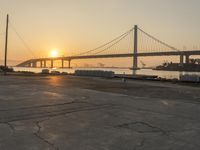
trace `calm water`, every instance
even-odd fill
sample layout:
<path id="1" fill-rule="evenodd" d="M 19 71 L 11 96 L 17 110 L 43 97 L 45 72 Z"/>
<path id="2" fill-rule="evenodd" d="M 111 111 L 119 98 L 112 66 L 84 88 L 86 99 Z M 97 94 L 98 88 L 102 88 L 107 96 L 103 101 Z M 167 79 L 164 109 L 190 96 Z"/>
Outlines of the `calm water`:
<path id="1" fill-rule="evenodd" d="M 193 74 L 200 75 L 200 72 L 186 72 L 170 71 L 160 71 L 148 69 L 143 69 L 135 71 L 136 74 L 151 75 L 157 75 L 158 77 L 170 79 L 176 78 L 179 79 L 179 76 L 182 74 Z M 55 71 L 71 73 L 74 73 L 75 70 L 97 70 L 112 71 L 116 73 L 117 74 L 133 74 L 133 71 L 128 69 L 111 68 L 74 68 L 70 69 L 66 68 L 65 69 L 57 68 L 52 68 L 54 69 L 49 69 L 50 71 L 54 70 Z M 42 68 L 34 68 L 18 67 L 14 67 L 14 70 L 17 71 L 29 71 L 37 73 L 41 72 Z"/>

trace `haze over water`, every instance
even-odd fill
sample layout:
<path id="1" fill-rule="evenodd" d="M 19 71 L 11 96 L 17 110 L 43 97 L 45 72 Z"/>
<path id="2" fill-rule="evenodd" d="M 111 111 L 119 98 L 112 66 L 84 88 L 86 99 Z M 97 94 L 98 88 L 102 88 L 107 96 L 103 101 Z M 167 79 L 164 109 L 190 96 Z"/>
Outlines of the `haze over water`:
<path id="1" fill-rule="evenodd" d="M 149 69 L 143 69 L 135 71 L 135 74 L 149 75 L 153 75 L 157 76 L 161 78 L 172 79 L 179 79 L 180 75 L 189 74 L 196 75 L 200 75 L 200 73 L 198 72 L 188 72 L 170 71 L 161 71 Z M 70 73 L 74 73 L 76 69 L 77 70 L 97 70 L 112 71 L 116 74 L 125 74 L 129 75 L 133 74 L 133 71 L 129 69 L 111 68 L 73 68 L 69 69 L 65 68 L 66 69 L 56 68 L 53 69 L 47 68 L 51 71 L 59 71 L 60 73 L 65 72 Z M 14 70 L 17 71 L 29 71 L 37 73 L 40 73 L 42 70 L 42 68 L 30 68 L 18 67 L 14 67 Z"/>

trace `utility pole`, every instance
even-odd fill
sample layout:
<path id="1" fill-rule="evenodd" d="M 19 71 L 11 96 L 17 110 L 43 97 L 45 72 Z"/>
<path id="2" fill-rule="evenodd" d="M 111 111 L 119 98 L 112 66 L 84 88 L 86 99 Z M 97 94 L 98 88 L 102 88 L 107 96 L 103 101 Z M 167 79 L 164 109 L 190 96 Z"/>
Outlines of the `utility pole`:
<path id="1" fill-rule="evenodd" d="M 6 32 L 5 45 L 5 56 L 4 61 L 5 73 L 6 75 L 7 63 L 7 55 L 8 41 L 8 30 L 9 20 L 9 16 L 7 13 L 6 27 Z"/>

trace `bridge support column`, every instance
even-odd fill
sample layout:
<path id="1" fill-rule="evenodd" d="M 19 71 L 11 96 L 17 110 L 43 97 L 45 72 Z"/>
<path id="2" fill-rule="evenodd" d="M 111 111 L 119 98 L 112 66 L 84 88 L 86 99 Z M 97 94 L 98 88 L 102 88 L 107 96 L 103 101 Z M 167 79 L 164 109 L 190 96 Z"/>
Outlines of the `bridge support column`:
<path id="1" fill-rule="evenodd" d="M 65 60 L 61 59 L 61 67 L 64 68 L 64 61 Z"/>
<path id="2" fill-rule="evenodd" d="M 190 55 L 186 55 L 186 64 L 189 64 L 190 58 L 189 60 Z"/>
<path id="3" fill-rule="evenodd" d="M 183 65 L 184 61 L 184 55 L 180 55 L 180 64 Z"/>
<path id="4" fill-rule="evenodd" d="M 36 62 L 33 62 L 32 65 L 32 67 L 36 68 L 37 66 Z"/>
<path id="5" fill-rule="evenodd" d="M 46 60 L 44 60 L 44 68 L 46 68 Z"/>
<path id="6" fill-rule="evenodd" d="M 71 68 L 71 60 L 68 60 L 68 68 Z"/>
<path id="7" fill-rule="evenodd" d="M 43 63 L 41 59 L 40 64 L 40 68 L 44 67 L 43 66 Z"/>
<path id="8" fill-rule="evenodd" d="M 133 70 L 138 68 L 138 59 L 137 55 L 138 47 L 138 27 L 136 24 L 134 27 L 134 45 L 133 60 Z"/>
<path id="9" fill-rule="evenodd" d="M 53 60 L 51 60 L 51 68 L 53 68 L 54 67 Z"/>
<path id="10" fill-rule="evenodd" d="M 38 68 L 38 62 L 36 60 L 36 68 Z"/>

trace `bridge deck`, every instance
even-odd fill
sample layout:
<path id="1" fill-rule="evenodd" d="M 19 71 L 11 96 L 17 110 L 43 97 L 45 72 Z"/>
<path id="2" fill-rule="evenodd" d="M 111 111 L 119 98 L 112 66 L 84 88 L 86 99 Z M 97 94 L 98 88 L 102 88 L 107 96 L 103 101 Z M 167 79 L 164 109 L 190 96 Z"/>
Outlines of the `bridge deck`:
<path id="1" fill-rule="evenodd" d="M 43 58 L 31 59 L 21 63 L 22 64 L 16 65 L 19 66 L 23 66 L 29 63 L 38 62 L 36 61 L 41 61 L 58 60 L 66 60 L 70 61 L 68 60 L 83 59 L 87 59 L 104 58 L 111 58 L 128 57 L 133 57 L 135 56 L 140 57 L 157 56 L 170 56 L 187 55 L 200 55 L 200 50 L 194 50 L 190 51 L 177 51 L 161 52 L 157 52 L 141 53 L 135 54 L 131 53 L 123 54 L 115 54 L 99 55 L 93 55 L 77 56 L 71 56 L 63 57 L 49 58 L 51 57 Z"/>

